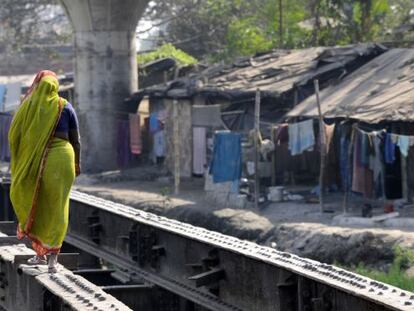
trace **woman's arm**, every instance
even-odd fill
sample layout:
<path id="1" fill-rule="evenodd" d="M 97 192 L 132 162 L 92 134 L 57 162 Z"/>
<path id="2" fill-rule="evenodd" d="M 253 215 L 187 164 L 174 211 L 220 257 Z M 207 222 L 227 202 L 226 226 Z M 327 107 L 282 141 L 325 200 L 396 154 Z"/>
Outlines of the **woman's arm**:
<path id="1" fill-rule="evenodd" d="M 81 145 L 79 131 L 78 129 L 71 129 L 69 132 L 69 140 L 74 149 L 75 155 L 75 168 L 76 176 L 79 176 L 80 172 L 81 172 L 80 167 L 80 163 Z"/>

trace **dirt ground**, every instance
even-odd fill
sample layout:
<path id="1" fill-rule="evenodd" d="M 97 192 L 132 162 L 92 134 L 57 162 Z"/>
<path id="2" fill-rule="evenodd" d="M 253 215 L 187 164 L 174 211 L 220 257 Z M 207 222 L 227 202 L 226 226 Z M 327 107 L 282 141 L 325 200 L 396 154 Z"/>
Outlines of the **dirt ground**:
<path id="1" fill-rule="evenodd" d="M 257 210 L 250 206 L 243 209 L 220 205 L 212 201 L 203 189 L 204 181 L 200 178 L 182 181 L 180 195 L 172 195 L 172 181 L 160 170 L 156 171 L 153 167 L 122 171 L 108 172 L 96 175 L 84 175 L 79 177 L 74 188 L 81 191 L 171 218 L 266 245 L 273 246 L 281 250 L 329 263 L 338 262 L 349 266 L 362 262 L 373 268 L 386 269 L 394 259 L 393 247 L 400 246 L 414 250 L 414 229 L 408 217 L 413 214 L 413 207 L 398 210 L 400 217 L 388 225 L 383 222 L 372 223 L 354 221 L 348 222 L 346 226 L 338 225 L 337 219 L 343 215 L 342 206 L 342 195 L 330 194 L 326 207 L 330 213 L 321 213 L 319 204 L 312 204 L 301 201 L 276 203 L 270 204 Z M 351 201 L 349 215 L 359 216 L 360 212 L 355 202 Z M 382 208 L 375 208 L 374 214 L 383 214 Z"/>

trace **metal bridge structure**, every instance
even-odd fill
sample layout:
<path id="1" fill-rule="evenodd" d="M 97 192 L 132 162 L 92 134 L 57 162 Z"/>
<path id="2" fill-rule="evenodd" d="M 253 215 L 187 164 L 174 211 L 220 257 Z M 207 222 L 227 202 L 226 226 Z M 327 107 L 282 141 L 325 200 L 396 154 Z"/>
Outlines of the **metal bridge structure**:
<path id="1" fill-rule="evenodd" d="M 232 311 L 307 311 L 414 310 L 414 294 L 342 269 L 271 248 L 152 214 L 124 205 L 79 192 L 73 191 L 71 195 L 70 223 L 65 246 L 73 253 L 79 253 L 78 266 L 88 267 L 72 272 L 87 279 L 97 286 L 107 283 L 102 288 L 133 310 L 153 310 L 190 311 L 203 310 Z M 0 210 L 0 219 L 11 214 L 7 207 L 7 184 L 3 183 L 1 189 L 3 204 Z M 23 283 L 10 281 L 9 278 L 16 278 L 15 274 L 9 273 L 5 280 L 17 290 Z M 102 265 L 111 266 L 110 270 L 98 270 Z M 116 279 L 117 284 L 109 284 L 105 279 Z M 4 241 L 11 242 L 16 237 L 6 237 Z M 0 305 L 8 311 L 7 304 L 2 304 L 0 296 Z M 56 274 L 61 277 L 71 272 Z M 3 251 L 0 247 L 0 255 L 3 259 Z M 8 222 L 8 233 L 12 223 Z"/>

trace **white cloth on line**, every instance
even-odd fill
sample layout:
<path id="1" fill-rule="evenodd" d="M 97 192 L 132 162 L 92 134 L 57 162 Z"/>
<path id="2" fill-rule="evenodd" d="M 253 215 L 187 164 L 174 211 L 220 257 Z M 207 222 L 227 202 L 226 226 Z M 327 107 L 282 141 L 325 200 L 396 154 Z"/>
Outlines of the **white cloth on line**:
<path id="1" fill-rule="evenodd" d="M 165 155 L 165 135 L 164 130 L 163 130 L 156 132 L 153 136 L 153 153 L 155 157 L 164 157 Z"/>
<path id="2" fill-rule="evenodd" d="M 206 135 L 206 128 L 202 127 L 194 127 L 193 130 L 193 173 L 199 175 L 204 174 L 205 170 L 206 162 L 206 150 L 207 146 Z"/>

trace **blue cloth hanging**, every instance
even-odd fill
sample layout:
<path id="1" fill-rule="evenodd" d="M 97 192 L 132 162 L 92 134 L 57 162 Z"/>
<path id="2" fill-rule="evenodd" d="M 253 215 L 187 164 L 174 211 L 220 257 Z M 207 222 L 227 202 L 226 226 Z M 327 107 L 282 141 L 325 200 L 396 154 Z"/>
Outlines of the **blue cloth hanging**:
<path id="1" fill-rule="evenodd" d="M 297 123 L 289 124 L 288 128 L 289 136 L 289 149 L 292 156 L 302 154 L 305 150 L 310 150 L 314 147 L 315 143 L 315 138 L 313 126 L 313 120 L 304 121 Z"/>
<path id="2" fill-rule="evenodd" d="M 216 183 L 239 180 L 241 177 L 242 166 L 241 155 L 241 138 L 240 134 L 234 133 L 217 133 L 215 136 L 214 144 L 212 161 L 210 165 L 210 173 L 213 177 L 213 182 Z"/>
<path id="3" fill-rule="evenodd" d="M 399 135 L 398 140 L 398 141 L 397 145 L 399 146 L 401 154 L 405 157 L 409 156 L 408 155 L 409 149 L 410 148 L 409 143 L 409 136 L 403 135 Z"/>
<path id="4" fill-rule="evenodd" d="M 161 130 L 158 119 L 158 113 L 152 113 L 150 114 L 149 123 L 150 131 L 151 133 L 155 133 Z"/>
<path id="5" fill-rule="evenodd" d="M 2 84 L 0 84 L 0 111 L 3 111 L 4 101 L 4 99 L 6 91 L 6 85 Z"/>
<path id="6" fill-rule="evenodd" d="M 384 152 L 384 157 L 385 161 L 387 164 L 391 164 L 394 163 L 395 159 L 395 145 L 392 140 L 392 135 L 388 133 L 387 133 L 385 137 Z"/>

